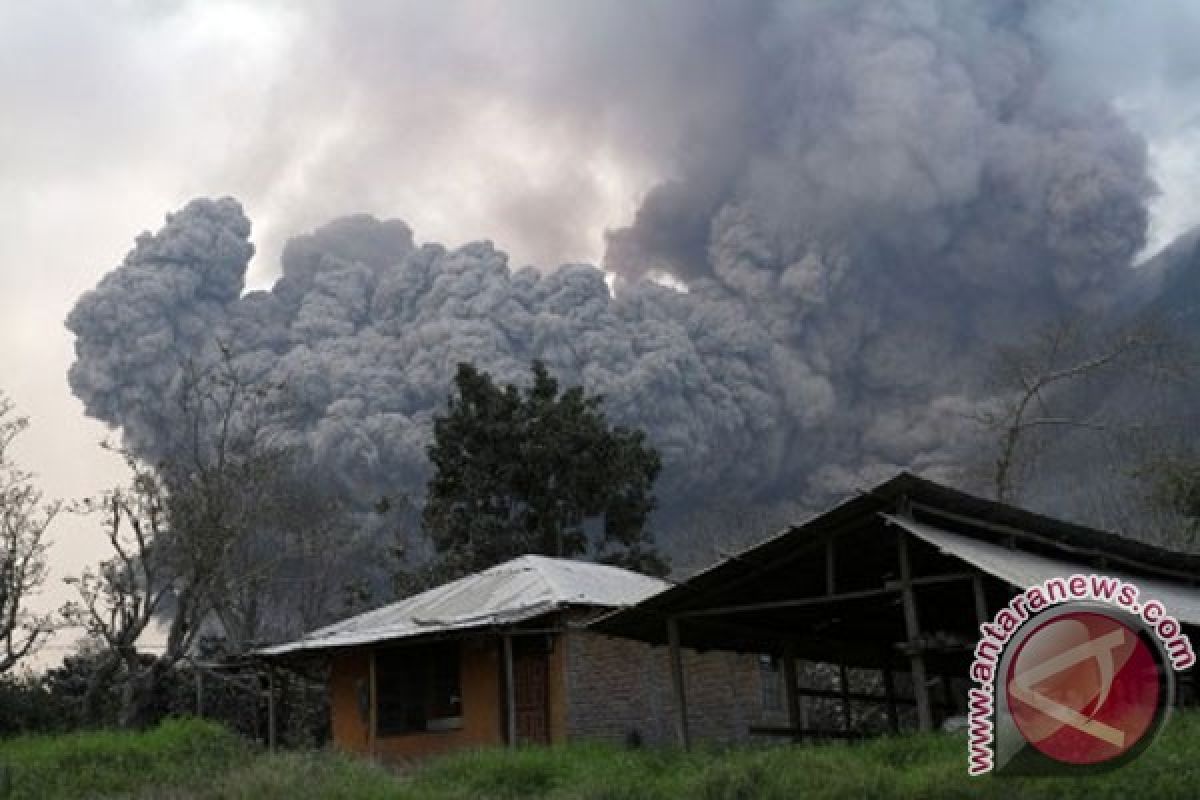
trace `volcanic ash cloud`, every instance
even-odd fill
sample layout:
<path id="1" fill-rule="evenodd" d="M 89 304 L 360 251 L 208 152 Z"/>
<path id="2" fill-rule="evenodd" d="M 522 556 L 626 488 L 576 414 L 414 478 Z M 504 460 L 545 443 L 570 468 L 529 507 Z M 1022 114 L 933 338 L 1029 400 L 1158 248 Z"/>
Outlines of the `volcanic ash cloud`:
<path id="1" fill-rule="evenodd" d="M 135 451 L 155 456 L 170 425 L 182 363 L 214 359 L 221 341 L 248 377 L 284 382 L 297 407 L 273 422 L 274 436 L 303 448 L 326 473 L 366 504 L 381 494 L 420 494 L 428 471 L 424 450 L 458 362 L 470 361 L 504 381 L 525 381 L 530 359 L 543 358 L 562 381 L 604 395 L 611 419 L 646 429 L 665 457 L 660 492 L 667 512 L 787 498 L 818 502 L 896 466 L 943 473 L 960 460 L 982 359 L 996 342 L 1020 338 L 1035 324 L 1106 304 L 1145 239 L 1148 181 L 1144 144 L 1098 99 L 1065 92 L 1023 18 L 1023 4 L 849 3 L 757 5 L 754 13 L 731 14 L 728 27 L 745 52 L 733 60 L 746 75 L 722 83 L 742 89 L 681 152 L 673 178 L 650 191 L 630 227 L 610 231 L 604 269 L 619 276 L 611 293 L 600 268 L 584 265 L 510 271 L 505 254 L 484 241 L 453 249 L 416 242 L 404 222 L 361 216 L 339 219 L 286 245 L 279 281 L 268 291 L 243 292 L 251 225 L 234 199 L 197 199 L 139 240 L 127 259 L 80 299 L 66 322 L 78 339 L 69 382 L 91 415 L 120 428 Z M 646 279 L 667 274 L 688 288 L 683 293 Z"/>

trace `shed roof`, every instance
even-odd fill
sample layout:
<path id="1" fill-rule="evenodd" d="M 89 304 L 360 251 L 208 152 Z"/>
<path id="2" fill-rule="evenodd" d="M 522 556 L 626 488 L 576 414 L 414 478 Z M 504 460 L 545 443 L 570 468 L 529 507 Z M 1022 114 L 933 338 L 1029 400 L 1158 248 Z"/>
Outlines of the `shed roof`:
<path id="1" fill-rule="evenodd" d="M 847 542 L 838 552 L 838 570 L 857 589 L 885 588 L 895 574 L 893 537 L 899 515 L 924 523 L 920 538 L 944 554 L 1012 586 L 1028 586 L 1027 579 L 1052 560 L 1060 570 L 1077 571 L 1082 566 L 1135 580 L 1150 595 L 1173 598 L 1168 610 L 1188 621 L 1200 602 L 1200 555 L 1173 550 L 989 500 L 904 472 L 709 568 L 631 608 L 610 613 L 591 625 L 593 630 L 659 644 L 666 643 L 665 619 L 692 618 L 679 634 L 685 647 L 773 652 L 784 639 L 795 639 L 828 653 L 848 642 L 870 647 L 881 637 L 902 635 L 884 628 L 903 624 L 896 604 L 876 596 L 835 596 L 826 603 L 798 608 L 767 608 L 771 603 L 805 597 L 819 598 L 823 594 L 827 561 L 823 546 L 833 538 Z M 928 615 L 954 612 L 958 601 L 926 604 Z M 697 615 L 740 605 L 744 610 L 735 615 L 697 619 Z M 817 641 L 817 630 L 824 636 L 840 636 L 839 642 Z M 968 602 L 962 610 L 974 627 L 974 613 Z M 1003 559 L 996 555 L 1000 547 L 1015 554 Z M 754 613 L 744 609 L 755 603 L 762 608 Z"/>
<path id="2" fill-rule="evenodd" d="M 297 640 L 258 650 L 259 655 L 271 656 L 348 647 L 448 632 L 513 624 L 570 606 L 588 606 L 615 609 L 633 605 L 671 585 L 664 581 L 608 565 L 539 556 L 527 555 L 311 632 Z"/>
<path id="3" fill-rule="evenodd" d="M 1014 549 L 940 529 L 911 519 L 890 515 L 883 515 L 887 520 L 906 529 L 921 539 L 930 543 L 946 554 L 951 555 L 1022 590 L 1042 583 L 1050 579 L 1069 576 L 1080 571 L 1081 567 L 1079 563 Z M 1130 575 L 1127 571 L 1105 568 L 1104 574 L 1136 585 L 1144 597 L 1158 599 L 1182 622 L 1200 626 L 1200 591 L 1197 587 L 1159 578 Z"/>

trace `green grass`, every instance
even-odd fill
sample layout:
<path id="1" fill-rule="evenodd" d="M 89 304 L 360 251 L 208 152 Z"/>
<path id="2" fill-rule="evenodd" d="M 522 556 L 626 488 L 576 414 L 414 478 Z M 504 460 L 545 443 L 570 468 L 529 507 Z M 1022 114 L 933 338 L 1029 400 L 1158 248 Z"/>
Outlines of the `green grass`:
<path id="1" fill-rule="evenodd" d="M 556 800 L 614 800 L 684 798 L 691 800 L 780 800 L 798 798 L 998 798 L 1023 797 L 1048 798 L 1188 798 L 1200 796 L 1200 713 L 1176 715 L 1162 737 L 1141 759 L 1114 773 L 1086 778 L 1011 779 L 991 777 L 971 778 L 966 775 L 965 739 L 955 736 L 911 736 L 876 740 L 857 745 L 835 745 L 689 753 L 621 750 L 596 745 L 512 753 L 492 751 L 452 756 L 425 766 L 407 779 L 397 797 L 415 800 L 454 800 L 469 798 L 552 798 Z"/>
<path id="2" fill-rule="evenodd" d="M 250 763 L 255 754 L 243 741 L 216 724 L 193 720 L 171 720 L 146 733 L 100 731 L 54 736 L 26 736 L 0 742 L 0 798 L 55 800 L 59 798 L 118 797 L 139 793 L 151 787 L 199 786 L 214 775 L 238 769 Z"/>
<path id="3" fill-rule="evenodd" d="M 547 800 L 766 800 L 802 798 L 1059 798 L 1200 797 L 1200 713 L 1177 714 L 1161 738 L 1139 761 L 1108 775 L 1086 778 L 1010 779 L 989 777 L 971 780 L 965 773 L 965 743 L 962 738 L 941 735 L 900 737 L 861 744 L 690 752 L 647 749 L 635 751 L 595 744 L 543 749 L 477 751 L 439 758 L 401 775 L 361 760 L 325 752 L 265 754 L 208 722 L 174 721 L 146 734 L 95 733 L 58 737 L 30 737 L 0 743 L 0 757 L 10 768 L 13 798 L 119 797 L 188 800 L 290 800 L 294 798 L 440 800 L 543 798 Z"/>

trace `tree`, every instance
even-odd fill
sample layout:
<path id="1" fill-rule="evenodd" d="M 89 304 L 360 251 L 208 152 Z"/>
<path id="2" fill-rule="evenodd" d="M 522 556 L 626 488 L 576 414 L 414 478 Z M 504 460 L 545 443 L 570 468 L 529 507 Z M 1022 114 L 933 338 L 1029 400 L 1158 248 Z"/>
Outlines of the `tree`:
<path id="1" fill-rule="evenodd" d="M 133 477 L 129 485 L 80 504 L 79 510 L 97 515 L 113 556 L 72 581 L 79 596 L 63 612 L 102 646 L 97 684 L 112 680 L 124 687 L 120 723 L 136 728 L 153 721 L 163 707 L 157 700 L 177 664 L 194 659 L 202 640 L 224 655 L 241 655 L 259 645 L 291 637 L 327 621 L 342 608 L 347 586 L 372 558 L 363 554 L 374 545 L 358 528 L 363 515 L 354 515 L 328 480 L 322 480 L 300 450 L 275 433 L 291 428 L 285 417 L 294 411 L 285 385 L 265 381 L 247 372 L 218 344 L 220 358 L 203 365 L 185 364 L 168 402 L 175 405 L 150 462 L 122 451 Z M 165 625 L 166 644 L 153 659 L 137 652 L 138 640 L 153 622 Z M 382 584 L 387 571 L 376 566 Z"/>
<path id="2" fill-rule="evenodd" d="M 173 667 L 191 656 L 201 635 L 220 637 L 225 654 L 240 654 L 263 641 L 276 621 L 314 616 L 313 601 L 327 601 L 331 592 L 305 591 L 316 584 L 294 585 L 305 575 L 324 585 L 332 545 L 322 551 L 313 539 L 344 532 L 340 506 L 300 478 L 295 452 L 271 440 L 270 423 L 282 409 L 281 388 L 245 377 L 223 349 L 223 359 L 208 367 L 187 366 L 177 389 L 177 422 L 159 446 L 162 456 L 150 465 L 123 451 L 133 477 L 129 485 L 80 504 L 80 510 L 102 515 L 102 528 L 114 556 L 71 581 L 80 597 L 62 609 L 69 622 L 82 627 L 108 651 L 89 697 L 97 695 L 106 681 L 116 680 L 124 685 L 120 724 L 135 728 L 153 722 L 160 705 L 155 700 Z M 160 653 L 149 659 L 137 651 L 138 640 L 155 620 L 166 624 L 166 641 Z M 282 607 L 289 602 L 302 606 L 297 613 Z"/>
<path id="3" fill-rule="evenodd" d="M 1180 371 L 1181 365 L 1174 357 L 1176 346 L 1164 328 L 1142 320 L 1112 330 L 1080 317 L 1057 322 L 1034 333 L 1030 338 L 1018 344 L 997 348 L 990 371 L 990 384 L 998 400 L 978 413 L 976 419 L 995 438 L 988 478 L 994 498 L 1004 503 L 1016 500 L 1021 486 L 1049 441 L 1049 433 L 1076 430 L 1117 435 L 1138 424 L 1137 416 L 1121 420 L 1108 413 L 1087 390 L 1102 384 L 1121 372 L 1141 371 L 1147 376 L 1163 377 Z"/>
<path id="4" fill-rule="evenodd" d="M 21 660 L 37 650 L 51 630 L 51 620 L 46 616 L 31 613 L 27 603 L 45 582 L 45 533 L 60 508 L 60 503 L 44 503 L 42 495 L 33 484 L 31 475 L 17 466 L 10 456 L 10 445 L 28 426 L 28 418 L 14 415 L 14 405 L 0 392 L 0 673 L 5 673 Z"/>
<path id="5" fill-rule="evenodd" d="M 1129 442 L 1128 449 L 1134 454 L 1135 465 L 1130 474 L 1130 488 L 1125 499 L 1125 529 L 1137 531 L 1139 538 L 1176 548 L 1195 549 L 1200 545 L 1200 445 L 1194 437 L 1196 417 L 1194 412 L 1181 415 L 1164 414 L 1139 431 L 1135 441 Z M 1191 405 L 1197 386 L 1187 385 L 1184 403 Z"/>
<path id="6" fill-rule="evenodd" d="M 345 596 L 345 589 L 372 560 L 361 552 L 368 548 L 357 533 L 364 515 L 354 515 L 331 481 L 316 472 L 302 450 L 275 438 L 281 419 L 294 412 L 286 384 L 259 381 L 239 370 L 228 349 L 221 347 L 221 359 L 203 370 L 189 365 L 179 394 L 179 432 L 167 441 L 156 468 L 166 486 L 179 563 L 198 585 L 195 590 L 216 621 L 226 654 L 241 654 L 258 645 L 297 635 L 329 620 Z"/>
<path id="7" fill-rule="evenodd" d="M 203 616 L 173 558 L 165 491 L 159 477 L 126 453 L 126 460 L 134 475 L 129 487 L 106 492 L 99 498 L 82 501 L 78 510 L 103 515 L 102 527 L 114 555 L 81 575 L 64 579 L 76 588 L 80 599 L 64 604 L 61 612 L 67 624 L 83 629 L 90 639 L 103 645 L 83 696 L 82 719 L 97 719 L 97 709 L 120 673 L 124 674 L 124 692 L 118 721 L 124 726 L 139 726 L 148 722 L 148 699 L 165 672 L 187 653 L 200 627 Z M 137 650 L 138 639 L 172 600 L 175 604 L 163 656 L 148 663 Z"/>
<path id="8" fill-rule="evenodd" d="M 585 395 L 580 386 L 562 391 L 541 361 L 532 362 L 533 385 L 523 390 L 513 385 L 498 387 L 489 375 L 466 363 L 459 365 L 446 414 L 435 419 L 434 440 L 428 451 L 434 467 L 422 520 L 438 556 L 438 578 L 445 579 L 482 569 L 527 552 L 564 557 L 585 556 L 657 574 L 667 571 L 644 525 L 655 504 L 652 488 L 662 461 L 640 431 L 609 425 L 601 409 L 602 397 Z"/>

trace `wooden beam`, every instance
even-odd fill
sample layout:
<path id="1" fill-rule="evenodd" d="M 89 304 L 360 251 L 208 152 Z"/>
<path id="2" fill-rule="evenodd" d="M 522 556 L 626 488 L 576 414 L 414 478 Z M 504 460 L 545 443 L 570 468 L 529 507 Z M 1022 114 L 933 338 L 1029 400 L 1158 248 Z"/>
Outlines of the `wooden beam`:
<path id="1" fill-rule="evenodd" d="M 276 722 L 276 713 L 275 690 L 274 669 L 268 666 L 267 673 L 268 680 L 267 685 L 268 725 L 268 750 L 272 753 L 276 748 L 277 731 Z"/>
<path id="2" fill-rule="evenodd" d="M 882 667 L 882 679 L 884 690 L 884 700 L 886 704 L 886 714 L 889 730 L 893 733 L 899 733 L 899 717 L 895 686 L 894 674 L 890 662 L 889 654 L 885 652 Z"/>
<path id="3" fill-rule="evenodd" d="M 950 675 L 946 673 L 942 673 L 939 677 L 939 681 L 942 689 L 942 701 L 941 706 L 944 711 L 942 716 L 943 720 L 952 715 L 958 710 L 954 700 L 953 688 Z"/>
<path id="4" fill-rule="evenodd" d="M 795 644 L 791 639 L 784 643 L 782 658 L 782 676 L 784 684 L 785 699 L 788 717 L 788 725 L 792 728 L 808 728 L 805 710 L 802 706 L 798 692 L 798 680 L 795 657 Z"/>
<path id="5" fill-rule="evenodd" d="M 505 737 L 507 746 L 511 748 L 517 746 L 517 735 L 515 701 L 515 684 L 512 635 L 504 633 L 502 639 L 505 703 Z"/>
<path id="6" fill-rule="evenodd" d="M 986 594 L 984 588 L 982 576 L 978 574 L 973 576 L 972 586 L 977 623 L 981 626 L 989 621 Z"/>
<path id="7" fill-rule="evenodd" d="M 873 598 L 896 593 L 898 589 L 879 588 L 834 594 L 791 599 L 702 609 L 682 612 L 673 616 L 679 618 L 698 618 L 748 612 L 823 605 L 832 602 Z"/>
<path id="8" fill-rule="evenodd" d="M 834 596 L 836 589 L 836 565 L 834 545 L 834 539 L 828 539 L 825 545 L 825 584 L 827 596 Z"/>
<path id="9" fill-rule="evenodd" d="M 376 652 L 373 647 L 370 651 L 369 664 L 369 712 L 368 735 L 368 752 L 371 757 L 375 757 L 378 723 L 378 699 L 376 657 Z"/>
<path id="10" fill-rule="evenodd" d="M 852 728 L 851 702 L 848 670 L 845 662 L 839 663 L 839 692 L 842 708 L 843 728 L 849 732 Z"/>
<path id="11" fill-rule="evenodd" d="M 783 600 L 707 608 L 681 612 L 675 616 L 682 618 L 697 618 L 758 611 L 813 606 L 843 601 L 856 600 L 901 593 L 904 585 L 904 581 L 889 581 L 879 588 L 801 597 Z M 925 576 L 910 579 L 907 584 L 913 587 L 957 581 L 971 580 L 977 574 L 965 572 Z"/>
<path id="12" fill-rule="evenodd" d="M 916 699 L 919 731 L 931 731 L 933 727 L 932 711 L 927 680 L 924 657 L 918 645 L 921 640 L 918 611 L 915 594 L 912 585 L 912 574 L 908 546 L 908 531 L 898 528 L 898 555 L 901 578 L 902 594 L 907 640 L 912 649 L 909 656 L 914 698 Z"/>
<path id="13" fill-rule="evenodd" d="M 806 530 L 805 540 L 787 552 L 776 556 L 770 563 L 762 564 L 747 574 L 719 586 L 693 591 L 688 602 L 698 602 L 715 593 L 730 594 L 744 585 L 758 581 L 762 573 L 777 570 L 795 561 L 809 558 L 813 551 L 823 546 L 825 541 L 848 533 L 855 533 L 867 526 L 868 520 L 859 516 L 851 519 L 832 523 L 816 524 L 820 518 L 798 526 L 790 526 L 786 532 L 781 532 L 780 536 L 800 530 Z"/>
<path id="14" fill-rule="evenodd" d="M 912 578 L 909 583 L 913 587 L 960 581 L 969 581 L 979 576 L 977 572 L 960 572 L 958 573 L 949 573 L 916 577 Z M 886 581 L 885 588 L 898 591 L 901 590 L 901 581 Z"/>
<path id="15" fill-rule="evenodd" d="M 678 743 L 685 751 L 690 745 L 686 693 L 680 642 L 678 619 L 670 616 L 667 620 L 668 651 L 672 684 L 676 706 L 676 730 Z"/>
<path id="16" fill-rule="evenodd" d="M 796 693 L 802 698 L 808 697 L 839 700 L 844 696 L 840 689 L 819 689 L 804 687 L 799 687 Z M 887 703 L 887 695 L 861 691 L 849 691 L 848 696 L 854 702 L 878 705 L 883 705 Z M 894 700 L 897 706 L 915 706 L 915 700 L 907 697 L 896 696 Z M 939 701 L 933 700 L 931 694 L 931 705 L 936 708 L 944 705 Z"/>

